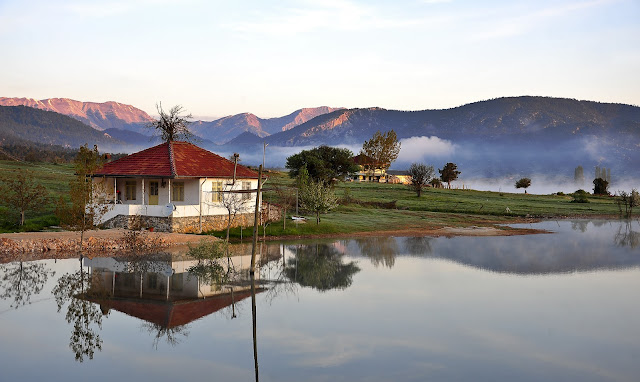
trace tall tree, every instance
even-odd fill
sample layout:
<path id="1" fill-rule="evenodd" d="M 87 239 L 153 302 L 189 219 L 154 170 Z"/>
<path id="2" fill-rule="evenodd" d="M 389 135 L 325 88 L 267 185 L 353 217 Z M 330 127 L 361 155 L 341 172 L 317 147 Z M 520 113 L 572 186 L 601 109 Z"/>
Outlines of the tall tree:
<path id="1" fill-rule="evenodd" d="M 609 195 L 608 187 L 609 183 L 605 180 L 602 178 L 597 178 L 593 180 L 594 188 L 594 194 L 597 195 Z"/>
<path id="2" fill-rule="evenodd" d="M 522 188 L 524 188 L 526 194 L 526 190 L 531 184 L 531 179 L 529 178 L 522 178 L 517 181 L 516 180 L 515 186 L 517 189 Z"/>
<path id="3" fill-rule="evenodd" d="M 22 170 L 18 172 L 12 172 L 12 176 L 3 176 L 0 180 L 3 184 L 0 184 L 0 200 L 4 204 L 18 211 L 20 216 L 20 226 L 24 225 L 25 217 L 25 212 L 35 212 L 41 210 L 48 201 L 48 192 L 44 186 L 35 182 L 33 172 L 26 170 Z"/>
<path id="4" fill-rule="evenodd" d="M 90 149 L 85 145 L 81 146 L 74 160 L 75 177 L 70 182 L 70 193 L 71 205 L 68 205 L 61 197 L 56 206 L 56 214 L 60 219 L 61 223 L 74 230 L 81 232 L 80 241 L 81 248 L 86 230 L 94 228 L 99 221 L 101 216 L 110 209 L 112 205 L 105 203 L 106 197 L 105 183 L 92 180 L 92 176 L 102 165 L 104 161 L 103 157 L 99 153 L 97 147 Z"/>
<path id="5" fill-rule="evenodd" d="M 451 187 L 451 182 L 457 179 L 459 174 L 461 173 L 461 172 L 457 170 L 457 165 L 453 163 L 449 162 L 443 168 L 438 170 L 440 174 L 440 177 L 442 181 L 447 183 L 449 190 Z"/>
<path id="6" fill-rule="evenodd" d="M 391 130 L 383 134 L 378 130 L 369 141 L 364 142 L 361 154 L 363 154 L 370 158 L 371 162 L 365 166 L 367 170 L 372 170 L 379 169 L 386 170 L 390 167 L 391 163 L 397 159 L 400 151 L 401 145 L 394 130 Z"/>
<path id="7" fill-rule="evenodd" d="M 418 197 L 420 198 L 423 187 L 426 186 L 433 176 L 434 174 L 434 166 L 428 166 L 422 163 L 412 163 L 409 169 L 409 173 L 411 177 L 411 183 L 410 187 L 416 192 Z"/>
<path id="8" fill-rule="evenodd" d="M 185 111 L 183 107 L 179 105 L 173 106 L 168 113 L 163 110 L 161 103 L 156 105 L 159 116 L 158 118 L 150 123 L 148 127 L 155 129 L 157 133 L 159 133 L 162 140 L 166 142 L 170 142 L 176 140 L 189 141 L 193 140 L 193 136 L 188 127 L 191 122 L 187 120 L 192 118 L 192 114 L 182 115 Z"/>
<path id="9" fill-rule="evenodd" d="M 352 162 L 353 153 L 349 150 L 345 148 L 339 148 L 323 145 L 309 150 L 304 150 L 299 153 L 288 157 L 286 161 L 286 168 L 290 169 L 289 174 L 291 178 L 297 178 L 301 169 L 305 167 L 311 179 L 317 182 L 321 182 L 325 184 L 333 184 L 335 179 L 344 181 L 345 177 L 358 171 L 358 167 Z"/>

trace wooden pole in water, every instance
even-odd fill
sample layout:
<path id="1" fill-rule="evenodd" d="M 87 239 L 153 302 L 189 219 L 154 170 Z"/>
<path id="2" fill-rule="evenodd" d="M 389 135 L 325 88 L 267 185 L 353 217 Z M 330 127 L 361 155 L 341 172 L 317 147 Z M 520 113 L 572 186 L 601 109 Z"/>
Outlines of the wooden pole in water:
<path id="1" fill-rule="evenodd" d="M 254 217 L 253 242 L 252 248 L 251 265 L 250 271 L 252 303 L 252 316 L 253 338 L 254 365 L 255 369 L 255 378 L 256 382 L 259 382 L 259 371 L 257 353 L 257 333 L 256 304 L 255 273 L 255 264 L 256 252 L 258 237 L 258 231 L 260 200 L 262 172 L 263 168 L 260 164 L 259 171 L 256 199 L 256 203 Z"/>
<path id="2" fill-rule="evenodd" d="M 261 185 L 262 171 L 263 169 L 261 164 L 259 167 L 258 185 L 257 188 L 255 209 L 254 214 L 253 240 L 251 262 L 250 275 L 253 275 L 255 271 L 255 265 L 256 251 L 258 236 L 259 215 L 261 190 Z"/>

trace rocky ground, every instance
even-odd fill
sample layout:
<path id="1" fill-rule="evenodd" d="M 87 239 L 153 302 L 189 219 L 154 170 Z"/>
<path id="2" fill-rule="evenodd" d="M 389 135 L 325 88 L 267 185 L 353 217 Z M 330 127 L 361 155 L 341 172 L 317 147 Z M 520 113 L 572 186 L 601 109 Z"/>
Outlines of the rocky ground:
<path id="1" fill-rule="evenodd" d="M 14 261 L 18 259 L 34 259 L 75 257 L 82 252 L 85 256 L 100 255 L 117 255 L 122 253 L 141 252 L 150 252 L 198 243 L 202 240 L 218 240 L 210 236 L 159 232 L 133 231 L 121 229 L 85 231 L 82 247 L 80 243 L 80 233 L 67 231 L 57 232 L 33 232 L 0 234 L 0 262 Z"/>

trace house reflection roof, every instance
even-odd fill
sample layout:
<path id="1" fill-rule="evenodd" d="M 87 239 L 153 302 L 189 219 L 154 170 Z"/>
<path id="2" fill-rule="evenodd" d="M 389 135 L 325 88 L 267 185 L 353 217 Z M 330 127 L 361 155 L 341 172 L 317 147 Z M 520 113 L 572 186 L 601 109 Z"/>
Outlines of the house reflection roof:
<path id="1" fill-rule="evenodd" d="M 96 171 L 94 176 L 135 177 L 163 177 L 168 178 L 191 177 L 232 178 L 234 171 L 234 163 L 229 160 L 209 151 L 187 142 L 177 141 L 171 141 L 140 151 L 106 164 Z M 243 166 L 237 164 L 236 177 L 257 179 L 259 174 Z"/>
<path id="2" fill-rule="evenodd" d="M 230 293 L 201 299 L 181 301 L 168 301 L 134 298 L 117 298 L 101 299 L 87 298 L 89 301 L 100 304 L 103 310 L 114 309 L 123 313 L 166 328 L 171 328 L 184 325 L 211 314 L 231 305 L 251 296 L 251 290 L 236 292 L 235 291 L 233 301 Z M 257 289 L 256 294 L 265 290 L 263 289 Z"/>

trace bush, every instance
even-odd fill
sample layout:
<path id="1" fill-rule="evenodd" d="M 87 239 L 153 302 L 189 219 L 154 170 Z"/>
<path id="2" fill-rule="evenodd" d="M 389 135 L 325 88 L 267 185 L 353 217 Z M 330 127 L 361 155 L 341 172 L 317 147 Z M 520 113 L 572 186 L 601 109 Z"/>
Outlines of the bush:
<path id="1" fill-rule="evenodd" d="M 573 198 L 572 203 L 589 203 L 589 201 L 587 197 L 588 193 L 585 191 L 581 189 L 579 189 L 572 194 Z"/>

